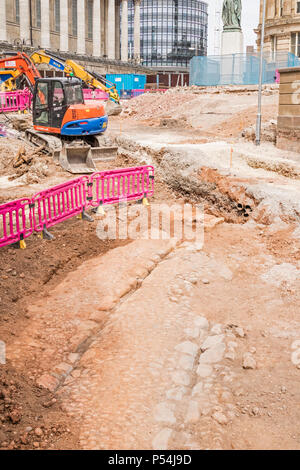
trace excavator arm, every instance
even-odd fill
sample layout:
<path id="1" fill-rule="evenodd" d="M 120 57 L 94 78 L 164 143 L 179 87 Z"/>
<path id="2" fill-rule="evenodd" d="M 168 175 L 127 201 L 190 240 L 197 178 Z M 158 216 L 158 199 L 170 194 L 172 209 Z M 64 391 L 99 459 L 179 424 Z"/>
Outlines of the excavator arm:
<path id="1" fill-rule="evenodd" d="M 72 60 L 66 59 L 66 60 L 56 56 L 46 50 L 35 51 L 30 57 L 34 64 L 46 64 L 54 67 L 60 70 L 66 74 L 80 79 L 89 87 L 100 89 L 104 91 L 109 94 L 110 99 L 114 102 L 119 104 L 120 98 L 118 93 L 114 84 L 110 82 L 104 77 L 94 72 L 89 71 L 79 64 Z"/>
<path id="2" fill-rule="evenodd" d="M 34 85 L 37 78 L 41 78 L 41 76 L 35 65 L 31 60 L 28 55 L 23 52 L 21 54 L 20 52 L 16 54 L 15 53 L 7 54 L 5 58 L 0 58 L 0 82 L 1 88 L 7 91 L 10 91 L 16 88 L 16 80 L 21 77 L 24 77 L 30 89 L 33 90 Z"/>

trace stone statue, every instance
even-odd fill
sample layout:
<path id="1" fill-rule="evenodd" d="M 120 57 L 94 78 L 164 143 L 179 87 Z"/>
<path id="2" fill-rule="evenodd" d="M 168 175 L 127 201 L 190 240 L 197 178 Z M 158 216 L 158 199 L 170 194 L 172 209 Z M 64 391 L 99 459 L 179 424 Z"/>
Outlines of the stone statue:
<path id="1" fill-rule="evenodd" d="M 224 0 L 223 4 L 222 17 L 223 22 L 224 26 L 224 31 L 229 30 L 233 31 L 240 30 L 241 30 L 241 20 L 242 4 L 241 0 Z"/>

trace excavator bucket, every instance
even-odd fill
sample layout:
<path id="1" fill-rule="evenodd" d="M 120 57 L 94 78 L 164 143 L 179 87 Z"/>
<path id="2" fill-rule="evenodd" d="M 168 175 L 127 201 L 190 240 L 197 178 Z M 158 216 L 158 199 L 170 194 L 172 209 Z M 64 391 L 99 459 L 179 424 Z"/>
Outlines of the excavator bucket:
<path id="1" fill-rule="evenodd" d="M 118 147 L 112 147 L 114 146 L 106 147 L 100 146 L 102 147 L 91 147 L 92 158 L 94 162 L 109 161 L 111 161 L 115 159 L 117 155 L 118 149 Z"/>
<path id="2" fill-rule="evenodd" d="M 69 172 L 73 174 L 81 174 L 92 173 L 96 171 L 96 168 L 94 163 L 92 154 L 90 146 L 74 145 L 70 145 L 62 148 L 59 155 L 54 155 L 54 158 L 58 156 L 58 160 L 62 168 Z"/>

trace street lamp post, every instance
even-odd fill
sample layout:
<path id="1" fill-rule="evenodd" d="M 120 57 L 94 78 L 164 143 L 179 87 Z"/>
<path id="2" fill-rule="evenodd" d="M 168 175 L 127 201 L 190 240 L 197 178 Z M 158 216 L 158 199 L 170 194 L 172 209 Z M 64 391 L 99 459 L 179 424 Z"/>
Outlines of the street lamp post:
<path id="1" fill-rule="evenodd" d="M 264 0 L 263 3 L 263 14 L 262 19 L 261 38 L 260 61 L 259 78 L 258 101 L 258 109 L 256 125 L 256 142 L 255 140 L 256 145 L 260 145 L 261 141 L 261 124 L 262 116 L 261 112 L 262 96 L 262 91 L 263 69 L 263 55 L 264 43 L 265 27 L 266 5 L 266 0 Z"/>

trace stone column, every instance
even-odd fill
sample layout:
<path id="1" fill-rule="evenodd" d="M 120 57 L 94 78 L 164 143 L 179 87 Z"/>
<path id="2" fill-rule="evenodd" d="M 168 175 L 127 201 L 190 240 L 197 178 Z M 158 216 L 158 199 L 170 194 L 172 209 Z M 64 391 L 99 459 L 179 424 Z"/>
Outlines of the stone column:
<path id="1" fill-rule="evenodd" d="M 107 22 L 107 29 L 106 27 L 107 33 L 106 43 L 107 45 L 107 55 L 109 59 L 115 59 L 115 0 L 108 0 Z"/>
<path id="2" fill-rule="evenodd" d="M 121 60 L 121 15 L 120 11 L 121 7 L 121 2 L 120 0 L 116 0 L 115 3 L 115 59 L 117 60 Z"/>
<path id="3" fill-rule="evenodd" d="M 49 0 L 41 0 L 41 12 L 42 16 L 41 21 L 41 47 L 45 49 L 49 49 L 50 47 L 50 15 L 49 4 Z"/>
<path id="4" fill-rule="evenodd" d="M 80 54 L 85 54 L 86 49 L 85 46 L 85 0 L 77 0 L 78 4 L 77 9 L 77 23 L 78 27 L 77 34 L 77 53 Z"/>
<path id="5" fill-rule="evenodd" d="M 60 50 L 66 52 L 68 51 L 69 47 L 69 21 L 68 4 L 68 0 L 60 0 Z"/>
<path id="6" fill-rule="evenodd" d="M 140 61 L 140 50 L 141 46 L 140 31 L 140 9 L 141 1 L 139 0 L 135 0 L 134 22 L 134 57 L 139 63 Z"/>
<path id="7" fill-rule="evenodd" d="M 6 0 L 0 0 L 0 41 L 6 41 L 7 39 L 6 17 Z"/>
<path id="8" fill-rule="evenodd" d="M 128 0 L 122 0 L 122 16 L 121 37 L 121 60 L 125 62 L 129 61 L 128 60 Z"/>
<path id="9" fill-rule="evenodd" d="M 101 56 L 101 0 L 94 0 L 93 5 L 93 56 L 97 57 Z"/>
<path id="10" fill-rule="evenodd" d="M 29 44 L 30 36 L 30 21 L 29 4 L 29 0 L 20 0 L 20 39 L 26 43 L 27 44 Z"/>

